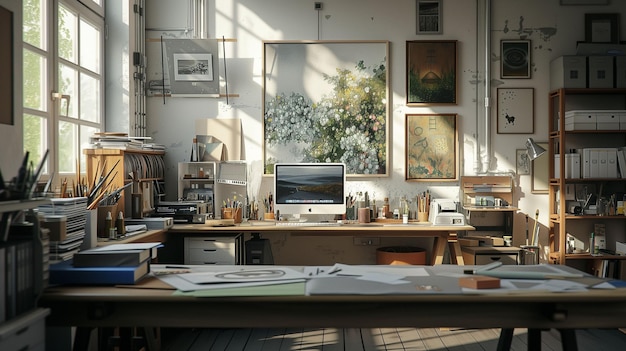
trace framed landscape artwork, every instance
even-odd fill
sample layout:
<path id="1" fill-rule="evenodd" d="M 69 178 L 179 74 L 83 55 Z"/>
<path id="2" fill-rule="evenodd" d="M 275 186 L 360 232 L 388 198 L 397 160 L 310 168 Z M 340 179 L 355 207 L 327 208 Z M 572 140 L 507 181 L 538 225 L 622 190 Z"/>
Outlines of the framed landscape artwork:
<path id="1" fill-rule="evenodd" d="M 457 86 L 457 82 L 456 41 L 406 41 L 406 64 L 407 106 L 419 106 L 437 104 L 456 104 Z"/>
<path id="2" fill-rule="evenodd" d="M 406 114 L 406 179 L 415 181 L 426 180 L 455 181 L 458 177 L 458 157 L 457 114 Z"/>
<path id="3" fill-rule="evenodd" d="M 263 50 L 263 117 L 263 146 L 265 175 L 273 173 L 273 165 L 278 162 L 341 162 L 346 164 L 347 174 L 353 176 L 388 176 L 388 123 L 389 109 L 388 102 L 389 90 L 388 67 L 389 41 L 265 41 Z"/>

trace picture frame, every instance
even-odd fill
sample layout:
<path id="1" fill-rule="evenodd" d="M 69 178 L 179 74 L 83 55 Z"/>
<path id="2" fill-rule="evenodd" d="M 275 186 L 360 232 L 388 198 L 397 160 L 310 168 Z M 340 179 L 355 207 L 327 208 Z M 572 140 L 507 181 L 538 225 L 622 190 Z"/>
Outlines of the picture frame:
<path id="1" fill-rule="evenodd" d="M 532 161 L 532 167 L 531 165 L 532 172 L 531 193 L 536 194 L 547 194 L 549 191 L 549 157 L 547 152 Z M 548 150 L 548 142 L 537 142 L 537 144 L 547 150 Z"/>
<path id="2" fill-rule="evenodd" d="M 534 88 L 497 88 L 497 134 L 530 134 L 534 133 Z"/>
<path id="3" fill-rule="evenodd" d="M 501 69 L 500 71 L 502 79 L 527 79 L 531 78 L 531 40 L 501 40 L 500 44 L 501 58 Z"/>
<path id="4" fill-rule="evenodd" d="M 177 81 L 213 81 L 213 55 L 209 53 L 199 54 L 201 53 L 173 53 L 174 63 L 174 79 Z"/>
<path id="5" fill-rule="evenodd" d="M 457 114 L 406 114 L 406 163 L 405 168 L 407 181 L 456 181 L 458 177 L 458 137 Z"/>
<path id="6" fill-rule="evenodd" d="M 346 164 L 347 176 L 379 177 L 388 176 L 389 118 L 390 114 L 389 97 L 389 41 L 384 40 L 362 41 L 325 40 L 319 41 L 263 41 L 263 145 L 264 175 L 273 174 L 273 165 L 278 162 L 341 162 Z M 340 83 L 347 80 L 351 82 L 348 86 Z M 348 103 L 343 97 L 350 96 Z"/>
<path id="7" fill-rule="evenodd" d="M 442 0 L 416 0 L 416 34 L 443 34 L 443 19 Z"/>
<path id="8" fill-rule="evenodd" d="M 1 6 L 0 7 L 0 47 L 9 49 L 0 51 L 0 76 L 4 78 L 0 80 L 0 124 L 14 125 L 14 93 L 13 89 L 14 81 L 14 60 L 13 56 L 14 50 L 13 27 L 13 12 Z"/>
<path id="9" fill-rule="evenodd" d="M 618 13 L 603 14 L 595 13 L 585 13 L 585 41 L 588 43 L 603 43 L 620 44 L 620 17 Z"/>
<path id="10" fill-rule="evenodd" d="M 516 174 L 519 175 L 530 175 L 531 173 L 531 161 L 528 155 L 528 153 L 526 149 L 516 149 Z"/>
<path id="11" fill-rule="evenodd" d="M 448 40 L 436 41 L 429 40 L 425 41 L 406 41 L 406 106 L 423 106 L 441 104 L 453 105 L 457 103 L 457 40 Z"/>

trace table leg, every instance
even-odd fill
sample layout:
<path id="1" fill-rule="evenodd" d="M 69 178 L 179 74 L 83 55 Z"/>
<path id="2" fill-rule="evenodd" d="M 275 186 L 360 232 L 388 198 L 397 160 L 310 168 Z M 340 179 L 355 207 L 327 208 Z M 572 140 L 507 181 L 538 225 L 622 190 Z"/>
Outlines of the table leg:
<path id="1" fill-rule="evenodd" d="M 501 331 L 497 347 L 497 351 L 510 351 L 511 346 L 513 337 L 514 329 L 512 328 L 502 328 Z"/>
<path id="2" fill-rule="evenodd" d="M 559 329 L 561 336 L 562 347 L 564 351 L 576 351 L 578 350 L 577 345 L 576 334 L 576 330 L 574 329 Z"/>
<path id="3" fill-rule="evenodd" d="M 454 232 L 450 232 L 448 238 L 448 243 L 450 254 L 451 263 L 459 265 L 464 265 L 464 260 L 462 254 L 460 245 L 458 241 L 458 235 Z"/>
<path id="4" fill-rule="evenodd" d="M 431 260 L 433 265 L 442 264 L 443 264 L 443 261 L 447 244 L 447 238 L 448 234 L 446 232 L 445 234 L 435 237 L 435 241 L 432 260 Z"/>

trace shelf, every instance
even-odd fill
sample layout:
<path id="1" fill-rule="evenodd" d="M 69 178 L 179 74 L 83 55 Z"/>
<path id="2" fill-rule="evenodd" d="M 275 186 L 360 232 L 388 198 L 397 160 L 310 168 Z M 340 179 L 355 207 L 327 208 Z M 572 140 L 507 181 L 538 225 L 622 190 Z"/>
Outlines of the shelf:
<path id="1" fill-rule="evenodd" d="M 618 255 L 603 254 L 601 255 L 591 255 L 588 253 L 582 253 L 580 254 L 565 254 L 565 258 L 568 260 L 626 260 L 626 256 Z"/>
<path id="2" fill-rule="evenodd" d="M 626 216 L 622 215 L 605 216 L 591 215 L 571 215 L 567 214 L 569 215 L 565 215 L 565 219 L 568 220 L 626 220 Z"/>
<path id="3" fill-rule="evenodd" d="M 498 212 L 509 211 L 514 212 L 519 210 L 518 208 L 510 206 L 503 206 L 499 207 L 491 206 L 464 206 L 463 208 L 469 211 L 484 212 Z"/>

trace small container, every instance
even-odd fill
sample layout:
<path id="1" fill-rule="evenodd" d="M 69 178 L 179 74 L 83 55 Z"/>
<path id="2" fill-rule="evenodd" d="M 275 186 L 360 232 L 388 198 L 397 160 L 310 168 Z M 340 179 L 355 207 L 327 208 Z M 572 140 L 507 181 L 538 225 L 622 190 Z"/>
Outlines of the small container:
<path id="1" fill-rule="evenodd" d="M 204 178 L 205 176 L 205 175 L 204 171 L 202 167 L 200 167 L 198 171 L 198 173 L 197 177 L 200 178 Z"/>

